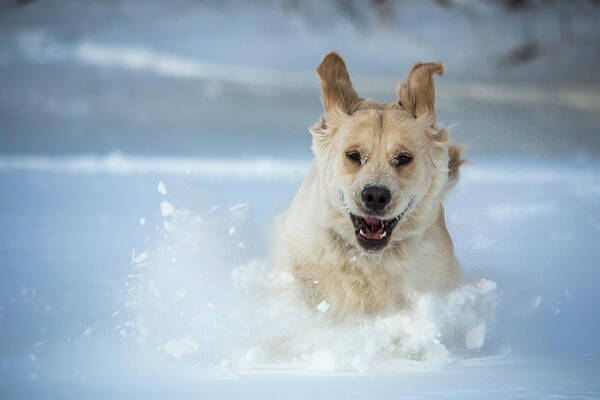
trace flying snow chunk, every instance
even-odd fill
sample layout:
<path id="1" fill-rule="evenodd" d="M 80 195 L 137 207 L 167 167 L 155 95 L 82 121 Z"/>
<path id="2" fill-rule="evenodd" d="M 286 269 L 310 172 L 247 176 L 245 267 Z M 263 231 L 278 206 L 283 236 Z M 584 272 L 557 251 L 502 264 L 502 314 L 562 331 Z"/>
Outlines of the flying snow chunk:
<path id="1" fill-rule="evenodd" d="M 161 210 L 161 214 L 164 216 L 169 216 L 173 214 L 174 213 L 174 209 L 172 205 L 167 201 L 162 201 L 160 204 Z"/>
<path id="2" fill-rule="evenodd" d="M 327 301 L 323 300 L 317 307 L 318 311 L 322 312 L 320 313 L 325 313 L 329 310 L 330 306 L 330 305 Z"/>
<path id="3" fill-rule="evenodd" d="M 146 261 L 148 257 L 148 253 L 147 252 L 143 252 L 138 255 L 135 255 L 135 253 L 133 253 L 133 263 L 138 264 L 140 264 Z"/>
<path id="4" fill-rule="evenodd" d="M 485 337 L 486 329 L 486 325 L 484 321 L 478 324 L 467 333 L 465 337 L 465 347 L 469 350 L 480 349 L 483 345 Z"/>
<path id="5" fill-rule="evenodd" d="M 167 195 L 167 190 L 165 185 L 164 182 L 160 181 L 158 183 L 157 189 L 159 193 L 163 195 Z"/>
<path id="6" fill-rule="evenodd" d="M 176 229 L 175 224 L 171 223 L 173 222 L 167 221 L 166 220 L 162 222 L 164 227 L 167 232 L 174 232 Z"/>
<path id="7" fill-rule="evenodd" d="M 235 234 L 236 230 L 237 229 L 233 226 L 231 226 L 228 232 L 228 235 L 231 236 Z"/>
<path id="8" fill-rule="evenodd" d="M 493 281 L 485 279 L 481 279 L 476 285 L 476 287 L 478 290 L 480 294 L 484 295 L 488 294 L 493 291 L 497 289 L 497 284 Z"/>
<path id="9" fill-rule="evenodd" d="M 145 217 L 141 217 L 139 220 L 140 225 L 143 226 L 144 226 L 146 222 L 146 218 Z"/>
<path id="10" fill-rule="evenodd" d="M 230 212 L 236 217 L 244 217 L 248 214 L 249 210 L 249 203 L 241 203 L 230 207 Z"/>
<path id="11" fill-rule="evenodd" d="M 246 203 L 240 203 L 231 207 L 230 206 L 230 211 L 234 212 L 237 211 L 241 210 L 245 210 L 249 207 L 249 203 L 245 202 Z"/>
<path id="12" fill-rule="evenodd" d="M 281 271 L 276 277 L 274 281 L 275 284 L 286 285 L 295 282 L 295 280 L 294 276 L 290 273 L 285 271 Z"/>
<path id="13" fill-rule="evenodd" d="M 177 359 L 181 358 L 185 354 L 191 354 L 197 351 L 199 347 L 197 343 L 189 336 L 183 338 L 175 340 L 170 341 L 166 343 L 161 346 L 164 352 L 168 355 L 170 355 Z"/>

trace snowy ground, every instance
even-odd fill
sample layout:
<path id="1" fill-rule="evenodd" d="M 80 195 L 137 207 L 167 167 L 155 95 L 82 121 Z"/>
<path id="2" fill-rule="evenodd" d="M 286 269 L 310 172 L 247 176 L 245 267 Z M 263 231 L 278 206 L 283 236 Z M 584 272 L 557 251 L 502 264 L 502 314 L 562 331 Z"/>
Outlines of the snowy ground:
<path id="1" fill-rule="evenodd" d="M 418 362 L 401 353 L 397 359 L 380 356 L 385 345 L 370 343 L 379 353 L 365 352 L 362 364 L 344 364 L 354 345 L 366 350 L 365 333 L 376 340 L 395 335 L 393 329 L 358 331 L 355 337 L 339 330 L 342 352 L 311 354 L 312 359 L 242 365 L 261 333 L 252 322 L 264 310 L 261 304 L 240 302 L 240 286 L 232 277 L 232 271 L 255 260 L 265 260 L 269 223 L 277 211 L 283 208 L 296 190 L 307 163 L 299 160 L 291 167 L 248 160 L 242 176 L 234 161 L 226 162 L 218 178 L 189 165 L 209 167 L 218 161 L 171 159 L 169 163 L 144 160 L 156 168 L 146 172 L 131 172 L 131 165 L 140 165 L 142 160 L 122 155 L 109 158 L 37 160 L 0 159 L 1 183 L 5 190 L 2 212 L 2 263 L 1 304 L 3 392 L 11 398 L 51 397 L 80 398 L 126 397 L 134 393 L 158 398 L 168 394 L 208 397 L 302 397 L 396 398 L 401 395 L 417 398 L 513 397 L 544 398 L 551 396 L 597 398 L 600 394 L 600 319 L 596 305 L 599 300 L 598 239 L 600 235 L 600 165 L 594 161 L 529 162 L 524 160 L 478 161 L 465 167 L 463 179 L 446 203 L 449 225 L 469 283 L 484 278 L 496 282 L 495 317 L 485 316 L 487 330 L 475 334 L 484 342 L 469 351 L 456 337 L 448 344 L 449 353 L 438 353 Z M 432 314 L 409 339 L 421 338 L 431 332 L 429 324 L 440 324 L 440 317 Z M 466 309 L 456 308 L 454 327 L 471 320 Z M 87 161 L 87 173 L 66 169 Z M 276 324 L 264 329 L 282 332 Z M 259 194 L 257 185 L 267 189 Z"/>

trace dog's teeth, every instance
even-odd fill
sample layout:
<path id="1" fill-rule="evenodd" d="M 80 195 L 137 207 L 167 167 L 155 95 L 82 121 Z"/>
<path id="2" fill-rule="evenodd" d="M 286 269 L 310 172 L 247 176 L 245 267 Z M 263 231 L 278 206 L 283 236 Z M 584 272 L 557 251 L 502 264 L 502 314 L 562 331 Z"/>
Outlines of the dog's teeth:
<path id="1" fill-rule="evenodd" d="M 359 232 L 362 236 L 366 236 L 366 235 L 362 229 L 361 228 Z"/>
<path id="2" fill-rule="evenodd" d="M 384 231 L 380 236 L 380 238 L 382 238 L 386 237 L 387 233 L 387 231 Z"/>

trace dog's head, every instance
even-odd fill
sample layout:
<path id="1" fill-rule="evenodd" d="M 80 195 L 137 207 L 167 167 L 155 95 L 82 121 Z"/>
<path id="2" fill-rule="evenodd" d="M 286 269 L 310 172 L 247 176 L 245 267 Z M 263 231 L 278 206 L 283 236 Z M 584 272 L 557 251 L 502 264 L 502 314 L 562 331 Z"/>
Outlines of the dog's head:
<path id="1" fill-rule="evenodd" d="M 354 90 L 344 60 L 332 51 L 324 59 L 317 69 L 323 92 L 322 99 L 325 111 L 320 120 L 310 128 L 313 138 L 313 147 L 320 176 L 322 205 L 332 229 L 349 243 L 374 252 L 402 239 L 406 235 L 423 228 L 435 218 L 444 192 L 458 180 L 458 169 L 461 163 L 459 147 L 448 143 L 447 131 L 436 128 L 436 119 L 433 74 L 443 74 L 444 68 L 441 63 L 419 63 L 413 67 L 398 93 L 399 100 L 391 104 L 380 104 L 359 97 Z"/>

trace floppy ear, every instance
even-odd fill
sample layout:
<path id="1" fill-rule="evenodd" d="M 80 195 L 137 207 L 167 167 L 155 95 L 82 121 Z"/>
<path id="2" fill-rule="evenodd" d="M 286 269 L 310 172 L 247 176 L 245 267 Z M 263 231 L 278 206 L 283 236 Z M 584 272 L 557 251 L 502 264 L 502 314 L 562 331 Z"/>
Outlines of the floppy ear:
<path id="1" fill-rule="evenodd" d="M 316 70 L 320 78 L 323 93 L 322 100 L 323 105 L 327 113 L 334 113 L 340 110 L 346 114 L 351 114 L 352 110 L 352 104 L 359 98 L 353 88 L 344 60 L 336 53 L 333 51 L 327 54 Z"/>
<path id="2" fill-rule="evenodd" d="M 451 144 L 448 148 L 449 157 L 448 170 L 448 178 L 447 188 L 449 189 L 453 187 L 458 181 L 460 176 L 459 169 L 467 160 L 461 158 L 464 147 L 456 144 Z"/>
<path id="3" fill-rule="evenodd" d="M 398 92 L 400 103 L 403 107 L 417 118 L 429 113 L 434 124 L 436 120 L 435 111 L 435 91 L 433 79 L 433 74 L 443 75 L 444 71 L 444 64 L 438 62 L 433 63 L 418 63 L 411 69 L 406 80 L 406 83 L 402 83 Z"/>

